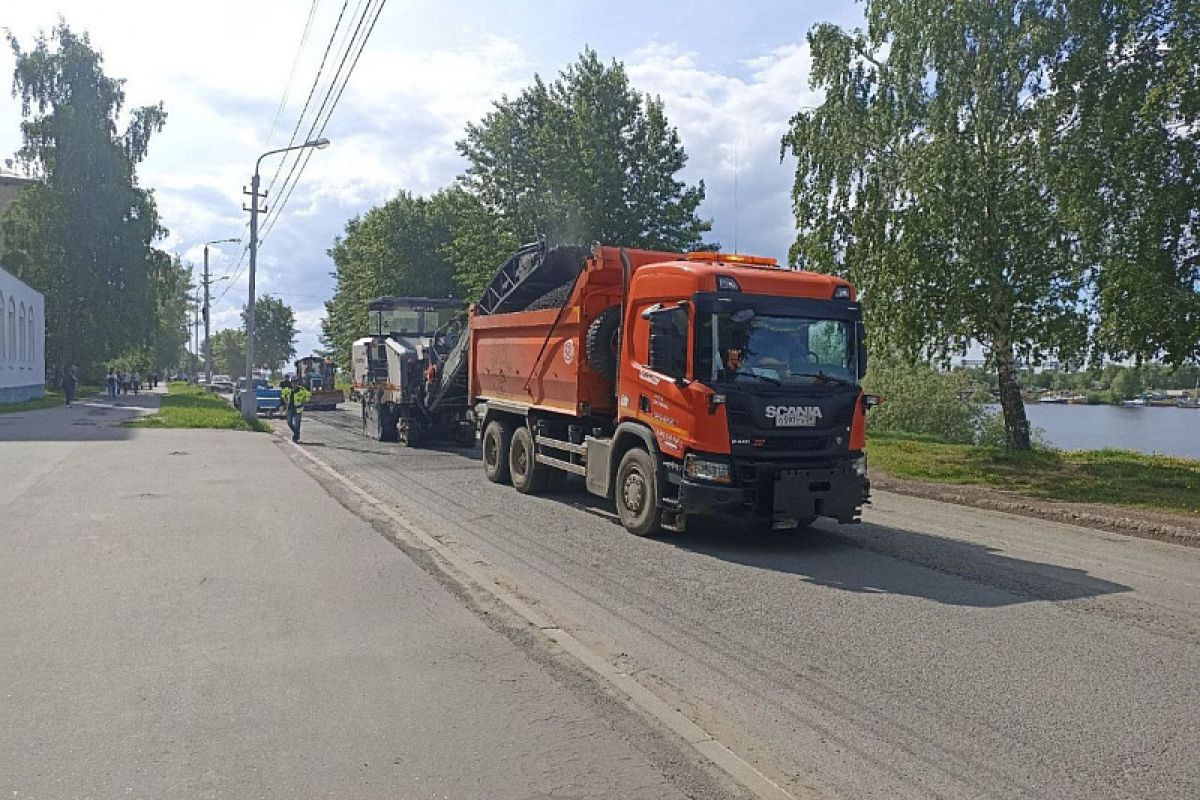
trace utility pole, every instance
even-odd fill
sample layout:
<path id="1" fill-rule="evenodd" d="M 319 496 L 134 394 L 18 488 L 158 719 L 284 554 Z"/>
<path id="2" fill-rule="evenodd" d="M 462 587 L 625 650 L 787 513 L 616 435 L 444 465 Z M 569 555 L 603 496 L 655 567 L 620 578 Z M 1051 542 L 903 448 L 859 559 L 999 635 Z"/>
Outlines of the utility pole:
<path id="1" fill-rule="evenodd" d="M 260 180 L 258 164 L 252 177 L 250 192 L 242 192 L 250 196 L 250 207 L 242 209 L 250 212 L 250 231 L 248 285 L 248 301 L 246 317 L 246 341 L 245 378 L 247 387 L 253 387 L 252 379 L 254 359 L 255 309 L 255 288 L 258 241 L 258 215 L 267 211 L 265 206 L 260 206 L 260 196 L 265 200 L 266 194 L 259 192 Z M 243 416 L 249 419 L 257 415 L 256 403 L 243 403 Z"/>
<path id="2" fill-rule="evenodd" d="M 199 368 L 199 288 L 198 286 L 193 307 L 193 327 L 194 331 L 193 342 L 193 346 L 194 360 L 190 371 L 193 375 L 197 373 Z"/>
<path id="3" fill-rule="evenodd" d="M 260 193 L 260 169 L 263 158 L 270 155 L 308 148 L 324 149 L 329 143 L 328 139 L 321 137 L 299 145 L 268 151 L 259 156 L 256 162 L 249 193 L 243 187 L 243 192 L 251 197 L 250 208 L 242 207 L 251 214 L 250 227 L 247 313 L 246 318 L 246 350 L 245 371 L 246 385 L 253 395 L 253 386 L 252 379 L 254 359 L 255 319 L 255 284 L 258 244 L 258 214 L 267 212 L 265 207 L 260 209 L 259 198 L 265 199 L 265 193 Z M 254 421 L 257 416 L 257 403 L 242 403 L 242 414 L 248 422 Z"/>

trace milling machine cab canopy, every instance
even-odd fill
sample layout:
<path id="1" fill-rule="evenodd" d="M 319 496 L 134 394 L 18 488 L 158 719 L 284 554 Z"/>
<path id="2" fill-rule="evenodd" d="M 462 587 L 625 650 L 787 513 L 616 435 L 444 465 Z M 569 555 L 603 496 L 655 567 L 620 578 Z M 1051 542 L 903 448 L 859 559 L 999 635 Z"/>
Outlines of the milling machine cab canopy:
<path id="1" fill-rule="evenodd" d="M 457 337 L 464 319 L 465 303 L 461 300 L 450 298 L 405 297 L 385 296 L 368 301 L 369 329 L 372 335 L 354 342 L 352 348 L 353 383 L 356 389 L 363 391 L 373 387 L 394 395 L 393 401 L 412 401 L 423 387 L 422 376 L 430 361 L 439 362 L 434 342 Z"/>
<path id="2" fill-rule="evenodd" d="M 462 316 L 465 309 L 465 301 L 452 298 L 436 298 L 383 296 L 368 301 L 369 329 L 374 336 L 410 338 L 432 337 L 440 328 Z"/>

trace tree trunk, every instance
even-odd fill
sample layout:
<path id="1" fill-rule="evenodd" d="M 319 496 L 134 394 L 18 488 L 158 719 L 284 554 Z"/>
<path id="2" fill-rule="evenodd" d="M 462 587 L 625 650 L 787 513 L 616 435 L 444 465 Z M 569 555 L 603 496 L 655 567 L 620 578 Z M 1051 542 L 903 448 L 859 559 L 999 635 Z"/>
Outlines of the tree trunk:
<path id="1" fill-rule="evenodd" d="M 999 381 L 1000 398 L 1006 433 L 1006 442 L 1008 450 L 1027 451 L 1031 449 L 1030 428 L 1019 386 L 1011 344 L 997 344 L 994 351 Z"/>

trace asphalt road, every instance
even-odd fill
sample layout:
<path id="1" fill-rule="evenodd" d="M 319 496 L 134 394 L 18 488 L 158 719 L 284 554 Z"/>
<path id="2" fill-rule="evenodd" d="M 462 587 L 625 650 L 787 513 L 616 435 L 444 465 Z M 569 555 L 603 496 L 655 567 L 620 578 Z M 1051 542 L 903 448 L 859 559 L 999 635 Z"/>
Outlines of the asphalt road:
<path id="1" fill-rule="evenodd" d="M 488 613 L 437 580 L 368 524 L 342 507 L 285 456 L 292 447 L 271 436 L 228 431 L 146 430 L 111 426 L 157 404 L 153 394 L 112 404 L 98 400 L 27 414 L 0 415 L 0 796 L 7 798 L 447 798 L 644 800 L 737 797 L 737 787 L 536 647 L 491 626 Z"/>
<path id="2" fill-rule="evenodd" d="M 453 448 L 413 450 L 363 439 L 354 409 L 306 414 L 304 448 L 430 534 L 492 565 L 563 627 L 666 698 L 795 795 L 853 798 L 1196 798 L 1200 787 L 1200 550 L 879 492 L 859 527 L 820 522 L 805 534 L 764 536 L 710 524 L 656 539 L 638 539 L 621 530 L 610 506 L 575 487 L 534 499 L 485 481 L 475 452 Z"/>

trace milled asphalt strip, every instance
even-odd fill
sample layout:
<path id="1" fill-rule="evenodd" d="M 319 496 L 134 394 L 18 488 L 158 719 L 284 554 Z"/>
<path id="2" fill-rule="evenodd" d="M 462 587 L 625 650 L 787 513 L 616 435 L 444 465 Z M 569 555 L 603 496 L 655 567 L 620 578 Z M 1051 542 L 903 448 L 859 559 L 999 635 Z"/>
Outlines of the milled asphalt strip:
<path id="1" fill-rule="evenodd" d="M 617 669 L 603 657 L 505 587 L 480 566 L 480 560 L 460 544 L 455 550 L 402 517 L 387 503 L 375 497 L 303 447 L 291 444 L 299 453 L 370 506 L 387 516 L 409 535 L 409 544 L 435 553 L 460 574 L 536 628 L 548 639 L 614 688 L 633 706 L 673 731 L 698 753 L 712 762 L 739 784 L 764 800 L 818 800 L 822 796 L 812 791 L 798 796 L 784 789 L 691 719 L 670 705 L 631 675 Z"/>

